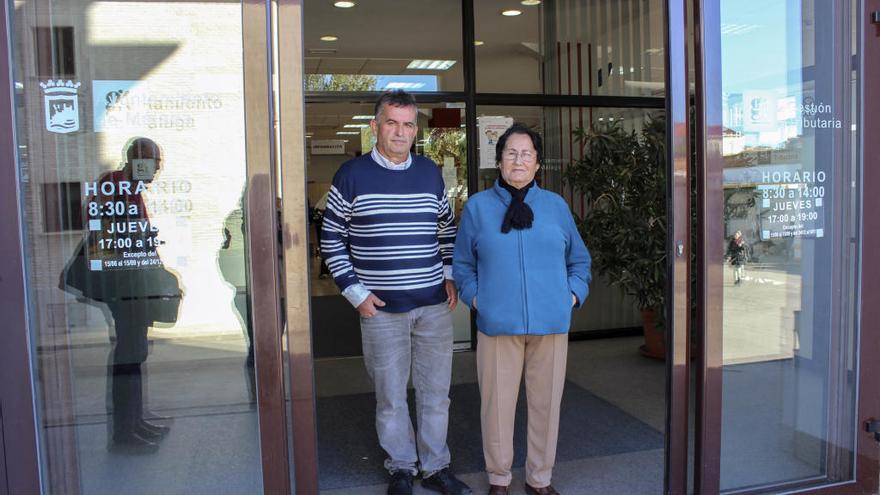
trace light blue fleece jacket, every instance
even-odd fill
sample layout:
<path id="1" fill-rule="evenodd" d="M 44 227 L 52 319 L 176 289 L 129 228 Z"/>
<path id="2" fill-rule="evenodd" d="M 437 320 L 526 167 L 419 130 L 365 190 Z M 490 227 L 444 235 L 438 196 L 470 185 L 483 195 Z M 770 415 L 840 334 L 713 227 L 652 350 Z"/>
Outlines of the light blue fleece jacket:
<path id="1" fill-rule="evenodd" d="M 571 294 L 576 295 L 578 307 L 584 302 L 589 290 L 591 258 L 578 231 L 568 205 L 561 196 L 534 185 L 527 193 L 525 201 L 534 212 L 533 227 L 522 230 L 513 229 L 507 234 L 501 233 L 501 225 L 512 196 L 496 182 L 494 187 L 470 197 L 464 208 L 455 244 L 453 263 L 453 275 L 462 301 L 470 306 L 476 297 L 478 330 L 490 336 L 511 335 L 543 335 L 569 332 L 571 318 Z"/>

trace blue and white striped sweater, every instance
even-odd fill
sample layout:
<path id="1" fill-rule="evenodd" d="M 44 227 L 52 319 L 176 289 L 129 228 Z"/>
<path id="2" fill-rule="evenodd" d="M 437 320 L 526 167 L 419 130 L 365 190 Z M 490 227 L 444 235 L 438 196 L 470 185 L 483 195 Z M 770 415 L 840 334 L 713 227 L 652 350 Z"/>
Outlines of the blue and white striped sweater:
<path id="1" fill-rule="evenodd" d="M 425 157 L 413 156 L 412 166 L 404 170 L 390 170 L 378 164 L 367 154 L 344 163 L 335 175 L 328 199 L 322 228 L 321 249 L 325 260 L 338 286 L 343 291 L 354 284 L 361 283 L 387 304 L 381 310 L 397 313 L 428 305 L 441 303 L 447 299 L 444 284 L 444 266 L 451 266 L 456 230 L 453 213 L 448 203 L 440 170 L 434 163 Z"/>

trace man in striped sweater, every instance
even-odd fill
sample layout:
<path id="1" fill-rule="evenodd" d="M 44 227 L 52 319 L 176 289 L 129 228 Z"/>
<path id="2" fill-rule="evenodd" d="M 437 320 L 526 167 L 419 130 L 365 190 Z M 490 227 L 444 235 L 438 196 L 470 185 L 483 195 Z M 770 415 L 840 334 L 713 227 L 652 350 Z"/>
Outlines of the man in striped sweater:
<path id="1" fill-rule="evenodd" d="M 409 153 L 417 132 L 417 108 L 413 96 L 402 91 L 385 92 L 377 101 L 371 127 L 378 140 L 372 152 L 345 162 L 334 177 L 323 220 L 321 246 L 323 257 L 343 295 L 360 313 L 364 361 L 376 388 L 376 426 L 380 444 L 389 456 L 384 465 L 391 474 L 388 495 L 411 495 L 413 478 L 421 470 L 423 487 L 449 495 L 470 494 L 470 489 L 449 471 L 450 453 L 446 443 L 453 340 L 451 313 L 457 302 L 457 292 L 452 279 L 451 267 L 455 233 L 454 215 L 448 203 L 440 169 L 432 160 Z M 407 404 L 407 385 L 411 372 L 416 394 L 418 431 L 415 435 Z"/>

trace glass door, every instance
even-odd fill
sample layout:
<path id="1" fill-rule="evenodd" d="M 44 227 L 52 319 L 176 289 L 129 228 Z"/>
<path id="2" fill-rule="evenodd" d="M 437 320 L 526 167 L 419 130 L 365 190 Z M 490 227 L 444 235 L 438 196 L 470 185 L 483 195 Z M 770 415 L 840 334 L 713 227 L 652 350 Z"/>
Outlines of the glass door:
<path id="1" fill-rule="evenodd" d="M 30 343 L 43 493 L 287 493 L 289 484 L 278 299 L 279 274 L 277 253 L 276 205 L 271 154 L 267 4 L 211 1 L 171 2 L 23 0 L 9 3 L 14 82 L 17 161 Z"/>
<path id="2" fill-rule="evenodd" d="M 821 2 L 784 0 L 731 2 L 715 0 L 699 2 L 698 33 L 699 41 L 698 150 L 701 157 L 699 325 L 704 329 L 701 369 L 698 378 L 698 424 L 696 458 L 696 493 L 778 493 L 798 490 L 813 493 L 874 493 L 877 488 L 877 456 L 857 455 L 865 445 L 876 450 L 872 436 L 861 431 L 877 382 L 865 359 L 877 359 L 858 352 L 877 337 L 866 321 L 868 293 L 859 285 L 873 263 L 860 255 L 870 251 L 863 220 L 870 222 L 871 187 L 861 153 L 871 120 L 861 89 L 877 85 L 864 77 L 862 47 L 877 42 L 872 30 L 865 33 L 864 3 L 847 0 Z"/>

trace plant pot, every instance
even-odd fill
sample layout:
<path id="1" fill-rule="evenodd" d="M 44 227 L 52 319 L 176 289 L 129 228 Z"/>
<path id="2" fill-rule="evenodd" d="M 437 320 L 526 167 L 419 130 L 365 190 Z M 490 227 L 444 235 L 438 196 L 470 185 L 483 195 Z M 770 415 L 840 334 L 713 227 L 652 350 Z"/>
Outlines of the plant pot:
<path id="1" fill-rule="evenodd" d="M 661 360 L 665 359 L 665 333 L 656 329 L 657 311 L 653 309 L 643 309 L 641 312 L 645 342 L 638 350 L 644 356 Z"/>

